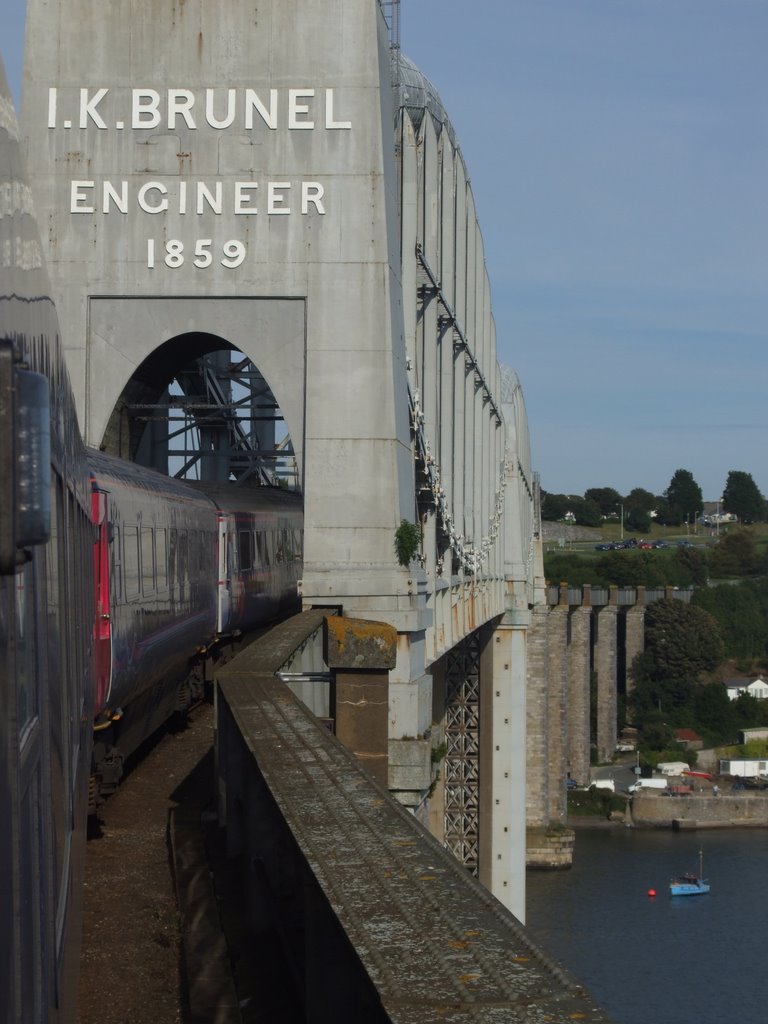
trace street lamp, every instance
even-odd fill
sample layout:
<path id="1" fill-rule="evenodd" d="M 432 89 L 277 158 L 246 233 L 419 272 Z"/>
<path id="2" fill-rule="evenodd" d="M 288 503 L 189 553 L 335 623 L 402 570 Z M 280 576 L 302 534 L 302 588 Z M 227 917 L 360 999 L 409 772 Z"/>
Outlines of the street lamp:
<path id="1" fill-rule="evenodd" d="M 620 513 L 621 517 L 620 526 L 620 540 L 624 540 L 624 507 L 623 503 L 620 503 Z"/>

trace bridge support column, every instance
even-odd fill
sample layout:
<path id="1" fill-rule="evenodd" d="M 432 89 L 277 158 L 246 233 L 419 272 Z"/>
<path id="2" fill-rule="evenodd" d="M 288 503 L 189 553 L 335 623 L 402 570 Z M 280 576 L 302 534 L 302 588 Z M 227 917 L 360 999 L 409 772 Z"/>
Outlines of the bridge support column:
<path id="1" fill-rule="evenodd" d="M 326 620 L 324 656 L 326 663 L 335 676 L 335 705 L 334 712 L 336 736 L 356 757 L 365 768 L 384 786 L 388 785 L 389 762 L 388 751 L 388 674 L 396 659 L 396 630 L 383 623 L 329 616 Z"/>
<path id="2" fill-rule="evenodd" d="M 631 692 L 634 682 L 631 669 L 634 658 L 644 650 L 645 593 L 645 587 L 639 586 L 637 590 L 636 602 L 626 613 L 626 686 L 627 696 Z"/>
<path id="3" fill-rule="evenodd" d="M 547 817 L 549 823 L 565 823 L 566 813 L 567 711 L 568 667 L 568 638 L 569 612 L 567 586 L 561 586 L 560 603 L 550 612 L 549 629 L 547 704 L 546 716 L 548 740 L 548 756 L 545 768 L 547 776 Z"/>
<path id="4" fill-rule="evenodd" d="M 567 774 L 581 785 L 589 782 L 590 756 L 590 671 L 591 593 L 588 584 L 583 589 L 582 604 L 571 613 L 568 655 L 568 710 L 567 717 L 568 731 Z"/>
<path id="5" fill-rule="evenodd" d="M 526 721 L 526 819 L 528 828 L 543 828 L 548 824 L 548 763 L 549 755 L 547 718 L 548 698 L 549 646 L 549 625 L 551 613 L 545 605 L 535 605 L 531 613 L 531 627 L 528 643 Z"/>
<path id="6" fill-rule="evenodd" d="M 617 630 L 618 621 L 617 588 L 612 585 L 609 590 L 609 603 L 597 613 L 597 637 L 595 651 L 595 664 L 597 675 L 597 757 L 600 762 L 609 761 L 614 756 L 617 740 L 617 649 L 618 645 Z"/>
<path id="7" fill-rule="evenodd" d="M 512 613 L 520 622 L 502 623 L 494 631 L 484 631 L 481 659 L 481 722 L 479 879 L 522 923 L 525 918 L 525 864 L 526 696 L 527 637 L 529 613 Z"/>

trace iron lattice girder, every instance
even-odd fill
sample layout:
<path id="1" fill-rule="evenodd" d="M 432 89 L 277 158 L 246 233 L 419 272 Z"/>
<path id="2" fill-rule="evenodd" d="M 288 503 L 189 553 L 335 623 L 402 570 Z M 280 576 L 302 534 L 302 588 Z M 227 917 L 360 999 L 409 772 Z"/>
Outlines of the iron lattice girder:
<path id="1" fill-rule="evenodd" d="M 480 785 L 479 757 L 480 745 L 480 642 L 478 633 L 472 633 L 446 654 L 446 689 L 445 730 L 447 751 L 445 761 L 445 801 L 444 824 L 445 844 L 463 865 L 476 875 L 479 868 L 479 807 Z"/>

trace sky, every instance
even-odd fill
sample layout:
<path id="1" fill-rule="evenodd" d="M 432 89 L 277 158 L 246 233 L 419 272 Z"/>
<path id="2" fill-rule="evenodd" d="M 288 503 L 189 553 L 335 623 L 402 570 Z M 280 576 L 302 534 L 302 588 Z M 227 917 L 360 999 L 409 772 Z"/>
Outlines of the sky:
<path id="1" fill-rule="evenodd" d="M 768 64 L 768 0 L 416 0 L 401 0 L 401 47 L 434 84 L 453 123 L 469 173 L 483 237 L 497 331 L 497 359 L 517 371 L 525 394 L 534 466 L 546 491 L 579 494 L 591 487 L 612 487 L 625 495 L 636 486 L 661 494 L 678 468 L 690 470 L 708 501 L 720 498 L 729 470 L 748 471 L 764 494 L 768 492 Z M 0 0 L 0 48 L 14 96 L 20 95 L 24 0 Z"/>

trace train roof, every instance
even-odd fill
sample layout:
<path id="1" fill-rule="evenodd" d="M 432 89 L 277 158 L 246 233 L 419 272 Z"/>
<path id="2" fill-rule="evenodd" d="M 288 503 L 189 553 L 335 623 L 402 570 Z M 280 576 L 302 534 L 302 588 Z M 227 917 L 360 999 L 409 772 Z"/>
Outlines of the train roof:
<path id="1" fill-rule="evenodd" d="M 285 488 L 254 484 L 222 483 L 195 481 L 188 481 L 189 486 L 204 493 L 216 506 L 220 511 L 231 512 L 252 512 L 256 510 L 279 512 L 301 512 L 303 508 L 303 498 L 300 493 Z"/>

